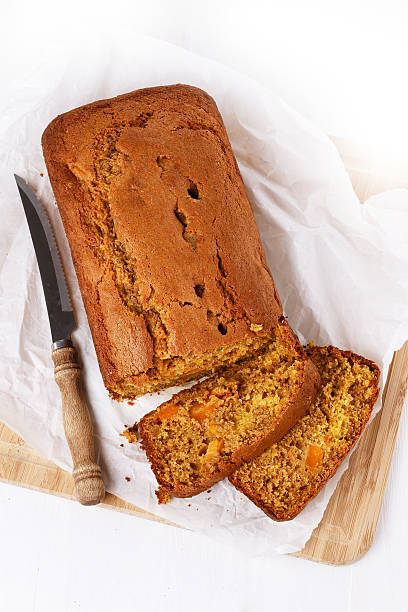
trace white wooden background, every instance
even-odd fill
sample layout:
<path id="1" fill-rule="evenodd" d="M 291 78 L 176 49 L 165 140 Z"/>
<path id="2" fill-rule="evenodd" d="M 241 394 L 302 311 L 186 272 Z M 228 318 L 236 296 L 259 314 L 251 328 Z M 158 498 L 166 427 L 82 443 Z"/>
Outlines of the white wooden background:
<path id="1" fill-rule="evenodd" d="M 407 610 L 406 590 L 408 530 L 408 420 L 404 409 L 388 488 L 376 538 L 370 552 L 357 564 L 340 568 L 321 566 L 290 557 L 251 560 L 195 534 L 96 508 L 82 508 L 74 503 L 0 483 L 0 610 L 9 612 L 126 611 L 261 611 L 267 610 L 319 612 Z M 120 38 L 122 24 L 175 43 L 239 69 L 267 85 L 332 135 L 359 140 L 382 164 L 397 165 L 403 161 L 408 140 L 406 59 L 408 55 L 407 23 L 408 13 L 406 1 L 336 2 L 309 0 L 195 2 L 178 0 L 149 2 L 117 0 L 113 1 L 23 2 L 1 3 L 0 72 L 1 92 L 13 101 L 13 73 L 19 65 L 29 65 L 32 58 L 65 45 L 75 46 L 75 40 L 90 28 L 98 28 Z M 36 86 L 35 72 L 30 76 L 32 87 Z"/>

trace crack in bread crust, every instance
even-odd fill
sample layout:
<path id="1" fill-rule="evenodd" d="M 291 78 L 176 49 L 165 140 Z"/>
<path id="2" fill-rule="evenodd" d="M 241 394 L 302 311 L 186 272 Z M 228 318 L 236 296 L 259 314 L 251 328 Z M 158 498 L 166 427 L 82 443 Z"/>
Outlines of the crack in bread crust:
<path id="1" fill-rule="evenodd" d="M 90 193 L 92 205 L 92 214 L 84 215 L 84 222 L 92 231 L 93 235 L 91 244 L 95 255 L 101 262 L 104 268 L 109 267 L 113 276 L 114 282 L 124 305 L 144 318 L 148 332 L 152 339 L 154 353 L 153 360 L 156 367 L 159 359 L 166 359 L 169 355 L 167 344 L 167 338 L 168 334 L 162 313 L 155 307 L 145 308 L 140 297 L 140 291 L 138 287 L 137 262 L 132 262 L 124 246 L 118 239 L 110 206 L 111 195 L 110 186 L 117 176 L 121 174 L 120 153 L 116 147 L 118 140 L 125 129 L 133 124 L 124 122 L 113 126 L 95 138 L 94 151 L 94 180 L 90 183 L 84 181 L 82 175 L 76 175 L 85 190 Z M 134 124 L 145 127 L 150 116 L 145 114 Z M 151 285 L 151 298 L 154 294 L 154 287 Z"/>

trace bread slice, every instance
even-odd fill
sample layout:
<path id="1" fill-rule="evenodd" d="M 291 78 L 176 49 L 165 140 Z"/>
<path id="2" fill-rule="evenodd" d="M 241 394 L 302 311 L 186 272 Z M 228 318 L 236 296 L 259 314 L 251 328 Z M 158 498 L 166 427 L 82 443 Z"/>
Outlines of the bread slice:
<path id="1" fill-rule="evenodd" d="M 159 502 L 167 501 L 169 495 L 180 497 L 189 497 L 199 493 L 231 473 L 245 460 L 258 456 L 266 448 L 283 437 L 286 433 L 306 411 L 314 400 L 320 383 L 318 372 L 312 361 L 306 356 L 298 340 L 283 318 L 271 335 L 268 344 L 255 355 L 237 365 L 232 366 L 180 393 L 145 416 L 139 423 L 139 432 L 153 471 L 160 486 L 158 494 Z"/>
<path id="2" fill-rule="evenodd" d="M 314 362 L 321 376 L 322 386 L 312 407 L 281 441 L 274 444 L 255 460 L 245 463 L 230 476 L 231 483 L 272 518 L 278 521 L 292 520 L 320 490 L 327 481 L 332 477 L 343 460 L 357 441 L 368 421 L 379 392 L 378 385 L 380 370 L 374 363 L 358 355 L 329 346 L 308 348 L 306 352 Z"/>

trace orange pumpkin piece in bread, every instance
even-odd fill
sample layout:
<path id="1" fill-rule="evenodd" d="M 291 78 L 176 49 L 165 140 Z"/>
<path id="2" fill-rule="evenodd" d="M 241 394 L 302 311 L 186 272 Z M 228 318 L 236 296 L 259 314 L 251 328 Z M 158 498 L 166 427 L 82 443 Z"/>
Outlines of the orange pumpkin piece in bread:
<path id="1" fill-rule="evenodd" d="M 324 448 L 312 444 L 309 447 L 306 459 L 306 466 L 313 472 L 321 465 L 324 457 L 324 452 L 325 454 Z"/>

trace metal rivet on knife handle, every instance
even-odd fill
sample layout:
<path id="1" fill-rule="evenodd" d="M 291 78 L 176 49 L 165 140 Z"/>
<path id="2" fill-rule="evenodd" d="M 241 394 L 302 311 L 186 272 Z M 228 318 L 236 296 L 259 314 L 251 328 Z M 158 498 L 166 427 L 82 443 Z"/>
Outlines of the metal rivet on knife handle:
<path id="1" fill-rule="evenodd" d="M 93 429 L 88 409 L 81 390 L 81 369 L 77 359 L 75 348 L 60 348 L 53 351 L 52 356 L 55 367 L 55 379 L 61 391 L 64 429 L 73 460 L 73 477 L 75 482 L 76 496 L 79 502 L 84 505 L 94 505 L 99 503 L 104 499 L 105 489 L 101 474 L 101 469 L 97 464 L 95 460 Z"/>

